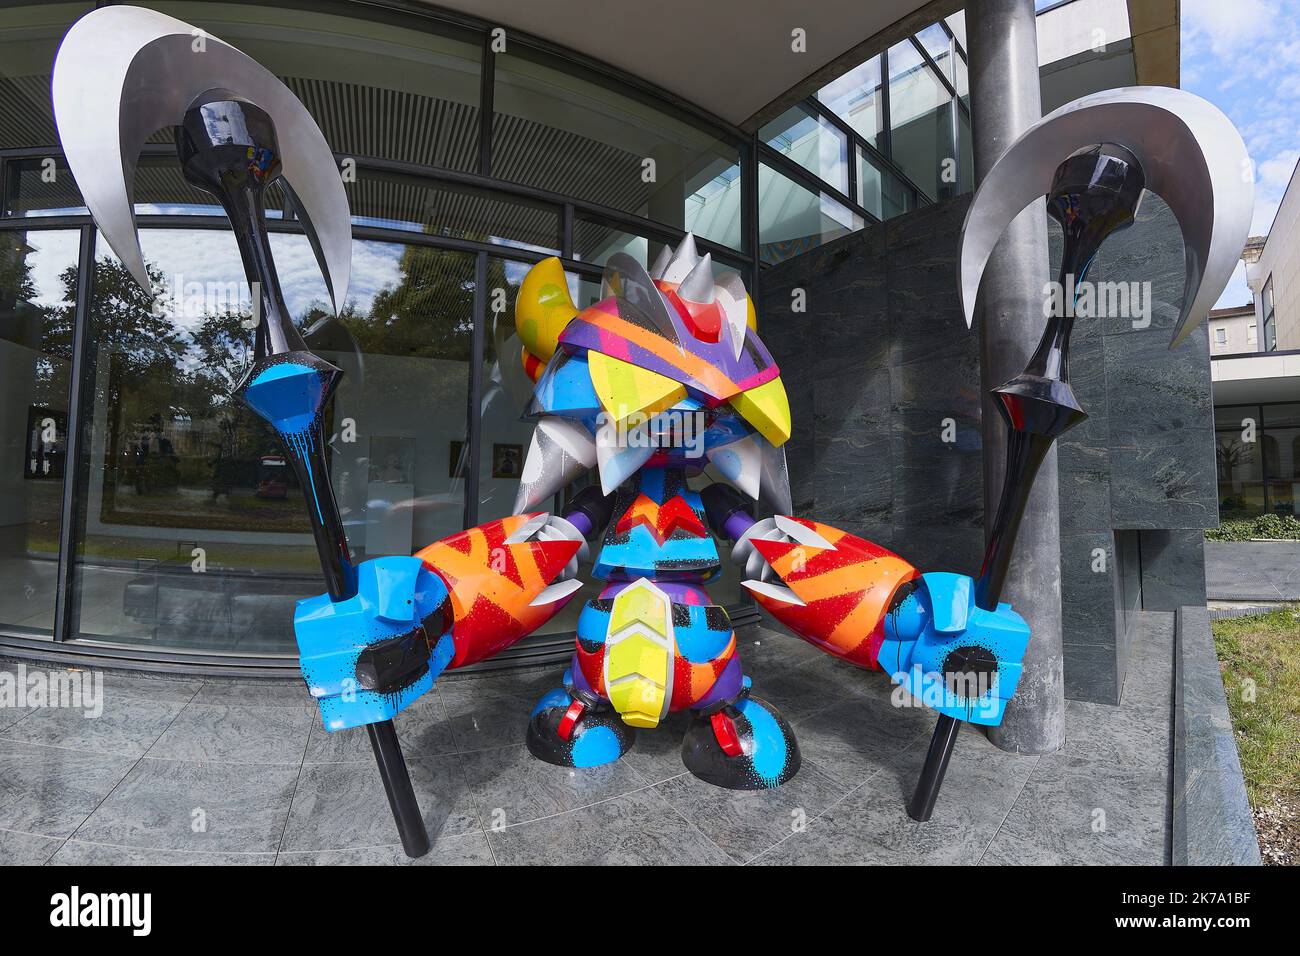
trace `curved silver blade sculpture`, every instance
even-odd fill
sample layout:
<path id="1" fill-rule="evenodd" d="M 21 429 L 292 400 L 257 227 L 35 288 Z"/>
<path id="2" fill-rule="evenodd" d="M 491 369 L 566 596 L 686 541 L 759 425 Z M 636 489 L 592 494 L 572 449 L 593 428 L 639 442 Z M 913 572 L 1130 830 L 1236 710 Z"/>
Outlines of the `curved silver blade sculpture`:
<path id="1" fill-rule="evenodd" d="M 1105 239 L 1133 222 L 1145 188 L 1159 194 L 1171 208 L 1183 233 L 1186 273 L 1184 297 L 1170 348 L 1179 343 L 1203 320 L 1229 280 L 1246 241 L 1253 210 L 1253 177 L 1244 142 L 1229 120 L 1210 103 L 1178 89 L 1138 87 L 1104 91 L 1068 103 L 1030 127 L 997 160 L 977 189 L 963 226 L 958 257 L 958 288 L 968 326 L 972 323 L 979 286 L 991 254 L 1009 223 L 1036 199 L 1047 196 L 1047 213 L 1062 226 L 1063 246 L 1058 285 L 1073 297 Z M 1056 439 L 1087 418 L 1069 382 L 1069 346 L 1075 310 L 1056 307 L 1049 313 L 1041 339 L 1025 370 L 991 392 L 1009 433 L 1001 496 L 990 526 L 983 563 L 975 589 L 975 603 L 986 610 L 997 609 L 1007 577 L 1019 528 L 1036 475 Z M 908 812 L 918 822 L 930 819 L 960 727 L 960 719 L 945 713 L 939 718 Z M 995 665 L 967 654 L 957 670 L 995 669 Z"/>
<path id="2" fill-rule="evenodd" d="M 107 241 L 143 288 L 152 292 L 139 245 L 130 193 L 140 152 L 148 138 L 164 126 L 179 125 L 193 100 L 210 90 L 231 89 L 269 113 L 281 141 L 289 146 L 282 156 L 283 173 L 329 289 L 336 314 L 346 296 L 350 276 L 351 236 L 348 200 L 331 149 L 308 110 L 278 78 L 246 54 L 180 20 L 141 7 L 115 6 L 93 11 L 76 22 L 65 36 L 56 55 L 52 84 L 53 106 L 62 147 L 87 206 Z"/>
<path id="3" fill-rule="evenodd" d="M 304 491 L 309 521 L 327 585 L 326 606 L 332 611 L 357 604 L 361 587 L 331 483 L 322 418 L 343 373 L 310 351 L 284 302 L 265 222 L 265 189 L 280 180 L 290 192 L 325 277 L 336 313 L 346 297 L 351 259 L 350 211 L 337 164 L 324 136 L 304 106 L 275 76 L 245 54 L 181 21 L 138 7 L 112 6 L 85 15 L 66 34 L 54 64 L 52 91 L 55 115 L 66 158 L 92 216 L 115 251 L 144 289 L 153 292 L 140 248 L 130 195 L 138 156 L 147 138 L 162 127 L 177 126 L 177 152 L 187 182 L 217 197 L 229 220 L 258 306 L 254 361 L 234 393 L 274 429 Z M 314 676 L 326 670 L 331 678 L 346 664 L 346 678 L 355 682 L 345 704 L 360 712 L 354 725 L 365 723 L 403 847 L 412 858 L 429 852 L 429 840 L 392 721 L 420 676 L 429 674 L 429 648 L 421 624 L 388 639 L 359 646 L 344 609 L 339 611 L 338 652 L 310 656 Z M 324 678 L 309 686 L 324 688 Z"/>
<path id="4" fill-rule="evenodd" d="M 978 288 L 990 255 L 1008 224 L 1028 205 L 1048 192 L 1059 163 L 1077 150 L 1102 142 L 1119 144 L 1133 154 L 1145 173 L 1146 187 L 1162 197 L 1180 224 L 1186 255 L 1186 282 L 1181 312 L 1170 346 L 1177 345 L 1208 313 L 1231 276 L 1246 241 L 1253 211 L 1254 185 L 1249 157 L 1241 136 L 1228 118 L 1212 104 L 1186 91 L 1162 87 L 1132 87 L 1102 91 L 1065 104 L 1029 128 L 1004 152 L 978 187 L 963 226 L 959 255 L 959 290 L 968 326 L 972 324 Z"/>

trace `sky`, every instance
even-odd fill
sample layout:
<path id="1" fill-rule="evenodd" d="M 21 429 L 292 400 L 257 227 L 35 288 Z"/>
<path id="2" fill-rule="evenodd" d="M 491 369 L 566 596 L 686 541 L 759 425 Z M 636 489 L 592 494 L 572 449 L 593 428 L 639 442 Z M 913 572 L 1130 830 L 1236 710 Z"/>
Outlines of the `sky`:
<path id="1" fill-rule="evenodd" d="M 1300 0 L 1182 0 L 1181 87 L 1212 102 L 1230 118 L 1242 135 L 1255 167 L 1256 197 L 1251 235 L 1266 236 L 1300 155 Z M 1240 264 L 1217 305 L 1221 307 L 1250 303 L 1252 297 L 1245 281 L 1244 264 Z"/>

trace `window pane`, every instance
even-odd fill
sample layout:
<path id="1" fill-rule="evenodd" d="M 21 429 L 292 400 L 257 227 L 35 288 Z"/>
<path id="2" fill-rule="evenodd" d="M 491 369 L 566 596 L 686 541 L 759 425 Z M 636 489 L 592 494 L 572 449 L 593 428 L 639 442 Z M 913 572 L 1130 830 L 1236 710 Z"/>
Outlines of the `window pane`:
<path id="1" fill-rule="evenodd" d="M 863 219 L 827 195 L 814 193 L 764 164 L 759 165 L 759 199 L 760 255 L 764 262 L 774 263 L 812 249 L 823 243 L 863 227 Z"/>
<path id="2" fill-rule="evenodd" d="M 1261 426 L 1260 415 L 1260 407 L 1255 405 L 1245 405 L 1241 406 L 1219 406 L 1215 408 L 1214 416 L 1216 429 L 1244 432 L 1248 427 L 1257 432 Z"/>
<path id="3" fill-rule="evenodd" d="M 883 100 L 881 85 L 881 58 L 876 56 L 840 77 L 821 89 L 817 95 L 818 100 L 843 119 L 861 136 L 874 146 L 879 146 L 879 137 L 884 128 Z"/>
<path id="4" fill-rule="evenodd" d="M 797 105 L 760 129 L 759 134 L 760 139 L 844 194 L 848 194 L 848 138 L 830 122 Z"/>
<path id="5" fill-rule="evenodd" d="M 432 184 L 410 177 L 374 173 L 362 169 L 354 182 L 346 184 L 354 224 L 416 232 L 443 237 L 473 240 L 558 255 L 561 230 L 559 208 L 548 204 L 519 201 L 474 188 Z"/>
<path id="6" fill-rule="evenodd" d="M 681 229 L 693 228 L 699 235 L 734 248 L 740 244 L 738 152 L 709 132 L 598 83 L 522 55 L 498 55 L 496 62 L 492 148 L 493 175 L 650 218 Z"/>
<path id="7" fill-rule="evenodd" d="M 935 23 L 916 34 L 916 38 L 920 42 L 927 53 L 935 62 L 941 73 L 951 81 L 954 79 L 951 52 L 951 42 L 949 36 L 939 24 Z"/>
<path id="8" fill-rule="evenodd" d="M 99 247 L 88 330 L 88 396 L 81 426 L 85 450 L 77 473 L 83 504 L 75 571 L 78 631 L 81 638 L 236 653 L 293 653 L 293 603 L 324 589 L 302 498 L 268 426 L 229 395 L 250 360 L 251 334 L 242 327 L 248 296 L 235 243 L 226 230 L 144 230 L 140 241 L 151 272 L 167 287 L 157 314 L 104 244 Z M 463 482 L 455 474 L 454 452 L 464 444 L 474 278 L 473 255 L 392 243 L 358 242 L 353 247 L 353 283 L 341 319 L 327 318 L 325 289 L 309 245 L 301 235 L 272 234 L 272 243 L 288 306 L 314 351 L 346 371 L 326 421 L 331 473 L 350 544 L 358 558 L 407 553 L 462 526 Z"/>
<path id="9" fill-rule="evenodd" d="M 1260 442 L 1243 442 L 1241 431 L 1220 431 L 1216 433 L 1216 453 L 1220 506 L 1220 518 L 1224 520 L 1263 513 L 1265 504 Z M 1249 411 L 1240 417 L 1248 417 Z"/>
<path id="10" fill-rule="evenodd" d="M 966 23 L 964 9 L 945 18 L 945 22 L 955 37 L 957 42 L 961 49 L 965 50 L 967 44 Z"/>
<path id="11" fill-rule="evenodd" d="M 888 219 L 914 208 L 914 192 L 893 173 L 877 166 L 870 156 L 860 149 L 858 153 L 858 185 L 861 203 L 867 210 L 880 219 Z"/>
<path id="12" fill-rule="evenodd" d="M 643 264 L 647 262 L 648 243 L 646 238 L 611 226 L 576 218 L 573 231 L 573 257 L 581 261 L 602 265 L 613 255 L 621 252 L 626 253 Z"/>
<path id="13" fill-rule="evenodd" d="M 891 47 L 889 52 L 891 145 L 893 161 L 932 199 L 948 198 L 955 193 L 955 180 L 948 178 L 954 157 L 952 123 L 952 97 L 909 40 Z"/>
<path id="14" fill-rule="evenodd" d="M 974 171 L 972 130 L 969 113 L 965 110 L 957 108 L 959 141 L 958 146 L 958 192 L 962 194 L 973 191 L 975 175 Z"/>
<path id="15" fill-rule="evenodd" d="M 0 232 L 0 450 L 0 581 L 0 628 L 33 637 L 52 637 L 61 523 L 61 504 L 66 450 L 69 377 L 76 294 L 79 230 Z"/>
<path id="16" fill-rule="evenodd" d="M 1300 426 L 1300 404 L 1272 404 L 1263 406 L 1264 426 L 1272 428 L 1283 426 Z"/>

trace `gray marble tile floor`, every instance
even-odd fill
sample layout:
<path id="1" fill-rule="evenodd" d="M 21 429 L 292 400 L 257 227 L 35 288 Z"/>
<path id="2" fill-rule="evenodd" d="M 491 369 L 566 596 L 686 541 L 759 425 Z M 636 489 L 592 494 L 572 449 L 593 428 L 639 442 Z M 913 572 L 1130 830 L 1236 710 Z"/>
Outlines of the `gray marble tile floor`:
<path id="1" fill-rule="evenodd" d="M 892 706 L 887 679 L 839 664 L 777 629 L 750 625 L 737 634 L 758 695 L 783 708 L 799 737 L 804 766 L 793 780 L 773 792 L 736 793 L 706 785 L 685 771 L 678 754 L 685 718 L 675 715 L 656 731 L 642 732 L 628 757 L 609 766 L 577 771 L 539 763 L 523 747 L 523 732 L 533 701 L 560 680 L 558 668 L 447 678 L 396 721 L 435 848 L 419 862 L 403 857 L 363 731 L 325 732 L 301 685 L 294 682 L 178 679 L 106 673 L 102 716 L 44 707 L 0 710 L 0 864 L 405 865 L 593 863 L 609 864 L 986 863 L 1158 864 L 1168 862 L 1173 614 L 1150 613 L 1139 627 L 1121 706 L 1069 703 L 1067 745 L 1053 755 L 1019 756 L 999 752 L 975 728 L 964 729 L 934 818 L 923 826 L 908 819 L 903 805 L 916 777 L 935 718 L 922 709 Z"/>

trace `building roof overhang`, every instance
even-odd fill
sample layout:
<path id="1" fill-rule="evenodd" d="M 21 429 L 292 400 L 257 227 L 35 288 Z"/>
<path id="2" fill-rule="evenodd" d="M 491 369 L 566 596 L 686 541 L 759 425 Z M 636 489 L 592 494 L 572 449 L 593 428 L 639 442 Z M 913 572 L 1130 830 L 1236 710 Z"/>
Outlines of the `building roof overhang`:
<path id="1" fill-rule="evenodd" d="M 1257 404 L 1294 401 L 1300 393 L 1300 350 L 1216 356 L 1210 361 L 1214 405 Z"/>
<path id="2" fill-rule="evenodd" d="M 796 5 L 783 0 L 663 0 L 653 3 L 629 0 L 549 0 L 545 4 L 514 0 L 441 0 L 424 4 L 475 26 L 505 28 L 507 48 L 511 29 L 573 53 L 647 85 L 734 128 L 749 131 L 901 39 L 963 8 L 965 0 L 873 0 L 849 4 L 839 0 L 804 0 Z M 1127 7 L 1128 30 L 1136 81 L 1141 85 L 1179 85 L 1179 0 L 1115 0 Z M 792 50 L 795 30 L 803 30 L 804 52 Z"/>

